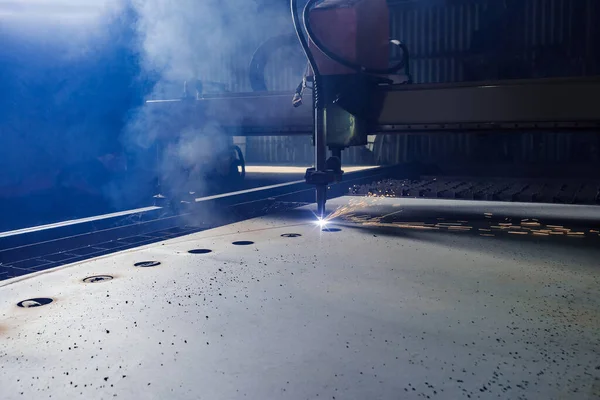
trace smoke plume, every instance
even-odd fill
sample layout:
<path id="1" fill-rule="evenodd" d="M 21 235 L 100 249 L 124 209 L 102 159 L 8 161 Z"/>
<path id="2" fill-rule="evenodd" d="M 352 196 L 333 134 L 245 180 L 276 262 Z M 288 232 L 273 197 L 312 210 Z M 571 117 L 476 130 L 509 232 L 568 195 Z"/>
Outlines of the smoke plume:
<path id="1" fill-rule="evenodd" d="M 224 138 L 221 127 L 201 119 L 189 125 L 189 115 L 177 110 L 151 109 L 143 103 L 149 99 L 179 98 L 183 93 L 183 81 L 203 80 L 205 92 L 211 90 L 209 81 L 221 83 L 231 92 L 250 90 L 246 68 L 256 47 L 267 38 L 291 30 L 286 0 L 269 0 L 0 0 L 0 158 L 0 200 L 8 215 L 0 215 L 0 221 L 5 222 L 18 214 L 15 207 L 22 207 L 24 213 L 40 213 L 35 224 L 111 211 L 104 206 L 91 207 L 91 198 L 60 189 L 63 170 L 86 174 L 90 163 L 124 149 L 130 158 L 128 176 L 123 180 L 97 183 L 97 188 L 113 209 L 120 209 L 148 201 L 152 194 L 146 194 L 153 174 L 167 175 L 213 155 Z M 30 201 L 18 200 L 29 195 Z"/>
<path id="2" fill-rule="evenodd" d="M 239 0 L 181 0 L 174 2 L 167 0 L 133 0 L 133 7 L 137 16 L 136 26 L 142 71 L 147 78 L 153 79 L 154 83 L 147 99 L 169 99 L 181 97 L 184 91 L 184 82 L 189 82 L 188 93 L 195 96 L 195 82 L 202 82 L 202 90 L 209 93 L 212 89 L 211 82 L 222 84 L 216 87 L 233 92 L 250 90 L 248 79 L 248 65 L 257 46 L 267 38 L 290 29 L 289 18 L 284 2 L 278 2 L 277 6 L 264 7 L 265 1 Z M 210 169 L 214 169 L 214 155 L 227 148 L 227 139 L 220 126 L 202 118 L 184 106 L 156 104 L 135 109 L 131 113 L 124 140 L 129 150 L 139 154 L 160 154 L 157 174 L 163 182 L 162 188 L 172 192 L 191 191 L 202 193 L 206 187 L 200 178 Z M 195 179 L 187 176 L 190 170 L 196 171 Z M 231 119 L 235 121 L 235 110 L 231 110 Z"/>

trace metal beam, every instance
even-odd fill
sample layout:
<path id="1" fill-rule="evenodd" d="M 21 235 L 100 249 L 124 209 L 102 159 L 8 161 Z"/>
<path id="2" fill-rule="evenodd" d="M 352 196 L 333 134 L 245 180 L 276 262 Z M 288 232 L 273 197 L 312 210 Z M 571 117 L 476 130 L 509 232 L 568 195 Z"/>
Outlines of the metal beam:
<path id="1" fill-rule="evenodd" d="M 424 85 L 397 86 L 380 92 L 377 99 L 382 105 L 376 122 L 378 131 L 444 130 L 453 129 L 532 129 L 546 129 L 567 127 L 576 128 L 600 128 L 600 108 L 594 100 L 600 92 L 600 78 L 578 78 L 573 79 L 523 80 L 469 84 Z"/>
<path id="2" fill-rule="evenodd" d="M 312 133 L 312 99 L 306 95 L 306 104 L 297 108 L 292 107 L 293 93 L 283 92 L 268 92 L 266 93 L 237 93 L 229 95 L 207 96 L 199 99 L 192 103 L 195 112 L 200 112 L 207 118 L 216 122 L 232 134 L 241 136 L 264 135 L 284 135 L 303 134 L 307 135 Z M 152 100 L 147 102 L 148 106 L 163 110 L 168 107 L 175 108 L 190 106 L 189 100 Z"/>
<path id="3" fill-rule="evenodd" d="M 492 129 L 498 130 L 517 129 L 600 129 L 600 109 L 594 100 L 600 92 L 600 77 L 583 78 L 518 80 L 491 82 L 450 84 L 393 85 L 382 87 L 372 94 L 371 133 L 388 132 L 439 131 L 458 130 L 462 131 Z M 196 115 L 199 111 L 205 117 L 216 122 L 232 134 L 241 136 L 264 135 L 292 135 L 312 133 L 312 98 L 306 96 L 304 105 L 295 109 L 292 105 L 293 94 L 285 92 L 267 93 L 240 93 L 223 96 L 207 96 L 191 102 L 187 100 L 155 100 L 147 102 L 150 107 L 160 107 L 163 112 L 169 107 L 178 107 L 177 117 L 182 117 L 181 107 L 191 107 L 190 113 Z"/>

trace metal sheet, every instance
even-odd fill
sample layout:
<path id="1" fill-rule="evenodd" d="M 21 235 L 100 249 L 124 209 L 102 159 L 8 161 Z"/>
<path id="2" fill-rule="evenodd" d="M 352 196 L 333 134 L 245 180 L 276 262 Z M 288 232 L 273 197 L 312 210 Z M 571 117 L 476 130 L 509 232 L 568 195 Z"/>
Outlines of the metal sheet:
<path id="1" fill-rule="evenodd" d="M 427 396 L 452 399 L 468 394 L 481 398 L 587 398 L 598 391 L 596 376 L 600 316 L 596 248 L 577 245 L 583 239 L 563 237 L 535 243 L 522 236 L 485 237 L 476 232 L 427 231 L 406 223 L 395 228 L 369 223 L 345 223 L 339 232 L 319 232 L 311 222 L 311 211 L 297 212 L 249 221 L 8 282 L 0 285 L 0 392 L 5 400 L 44 396 L 100 398 L 188 399 L 289 398 L 421 398 Z M 396 211 L 435 218 L 442 209 L 469 221 L 491 214 L 543 219 L 557 215 L 590 218 L 588 208 L 550 207 L 443 201 L 381 200 L 379 204 L 355 209 L 380 215 Z M 53 297 L 54 303 L 36 308 L 17 308 L 16 303 L 35 297 Z M 85 277 L 110 274 L 114 280 L 83 283 Z M 157 260 L 162 264 L 148 268 L 133 267 L 136 262 Z M 211 253 L 188 254 L 193 249 L 210 249 Z M 245 247 L 231 244 L 239 241 L 254 241 Z M 346 198 L 335 205 L 348 205 L 353 200 Z"/>

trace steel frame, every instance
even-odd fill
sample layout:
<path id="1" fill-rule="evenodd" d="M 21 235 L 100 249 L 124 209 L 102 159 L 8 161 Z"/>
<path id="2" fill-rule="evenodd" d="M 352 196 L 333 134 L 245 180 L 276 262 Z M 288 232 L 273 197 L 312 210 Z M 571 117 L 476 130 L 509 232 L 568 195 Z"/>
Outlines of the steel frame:
<path id="1" fill-rule="evenodd" d="M 370 124 L 371 133 L 441 132 L 448 131 L 514 130 L 520 129 L 535 130 L 557 130 L 566 128 L 576 130 L 600 130 L 600 109 L 595 100 L 600 90 L 600 77 L 586 77 L 584 78 L 519 80 L 506 81 L 451 84 L 390 85 L 378 87 L 372 94 L 373 109 Z M 263 93 L 239 93 L 198 98 L 194 101 L 191 113 L 198 107 L 204 112 L 206 117 L 216 122 L 233 135 L 246 136 L 267 136 L 304 135 L 312 134 L 312 100 L 306 95 L 304 106 L 292 108 L 293 93 L 283 92 Z M 148 106 L 162 109 L 190 104 L 188 100 L 148 100 Z M 177 113 L 179 117 L 186 114 Z"/>

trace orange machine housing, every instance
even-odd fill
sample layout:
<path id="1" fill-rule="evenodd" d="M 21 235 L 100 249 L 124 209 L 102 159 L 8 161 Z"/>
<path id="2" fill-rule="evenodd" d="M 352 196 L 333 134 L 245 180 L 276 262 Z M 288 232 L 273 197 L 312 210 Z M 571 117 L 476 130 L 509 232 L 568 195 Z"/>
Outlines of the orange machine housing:
<path id="1" fill-rule="evenodd" d="M 328 50 L 347 60 L 369 68 L 384 69 L 389 68 L 389 10 L 386 0 L 326 0 L 313 8 L 308 18 L 314 33 Z M 316 48 L 315 44 L 310 40 L 309 45 L 321 74 L 326 75 L 352 74 L 354 71 L 332 60 Z"/>

